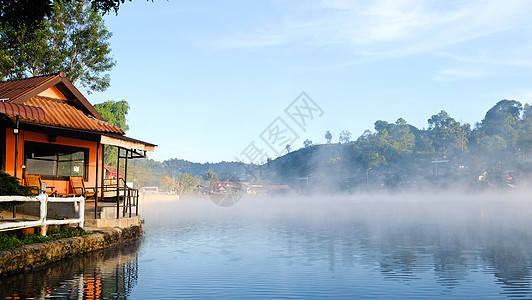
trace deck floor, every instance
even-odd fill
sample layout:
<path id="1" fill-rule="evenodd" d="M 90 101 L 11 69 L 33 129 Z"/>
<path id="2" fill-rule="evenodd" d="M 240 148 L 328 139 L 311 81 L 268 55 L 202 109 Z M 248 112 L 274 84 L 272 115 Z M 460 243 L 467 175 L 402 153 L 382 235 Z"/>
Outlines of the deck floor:
<path id="1" fill-rule="evenodd" d="M 13 218 L 12 210 L 8 210 L 2 210 L 0 213 L 0 222 L 4 223 L 9 222 L 17 222 L 30 221 L 34 221 L 39 220 L 39 216 L 35 216 L 26 214 L 18 213 L 16 214 L 16 218 Z"/>

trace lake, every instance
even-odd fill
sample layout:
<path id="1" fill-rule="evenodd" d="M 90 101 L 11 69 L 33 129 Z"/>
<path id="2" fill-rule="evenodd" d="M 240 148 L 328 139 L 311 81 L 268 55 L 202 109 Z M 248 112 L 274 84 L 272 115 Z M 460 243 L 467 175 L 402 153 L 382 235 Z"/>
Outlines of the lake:
<path id="1" fill-rule="evenodd" d="M 395 299 L 532 298 L 532 202 L 527 193 L 488 194 L 451 195 L 453 194 L 338 196 L 243 198 L 232 207 L 219 207 L 208 199 L 185 199 L 174 202 L 150 202 L 142 206 L 145 235 L 139 242 L 67 260 L 23 274 L 0 278 L 1 299 L 30 298 L 89 299 L 254 298 L 326 298 L 343 299 L 354 298 Z"/>

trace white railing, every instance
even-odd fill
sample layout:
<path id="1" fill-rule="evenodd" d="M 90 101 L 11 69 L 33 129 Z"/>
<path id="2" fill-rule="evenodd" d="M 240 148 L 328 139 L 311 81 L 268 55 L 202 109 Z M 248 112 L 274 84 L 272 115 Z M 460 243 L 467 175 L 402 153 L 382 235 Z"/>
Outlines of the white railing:
<path id="1" fill-rule="evenodd" d="M 49 197 L 45 194 L 39 194 L 41 195 L 31 197 L 23 196 L 0 196 L 0 202 L 10 202 L 14 201 L 23 202 L 40 202 L 40 212 L 38 220 L 26 221 L 2 222 L 0 222 L 0 231 L 12 230 L 33 227 L 41 227 L 41 235 L 46 235 L 47 226 L 50 225 L 76 224 L 83 229 L 84 220 L 85 200 L 83 196 L 77 197 L 60 198 L 56 197 Z M 74 219 L 67 219 L 61 220 L 51 219 L 47 219 L 47 207 L 49 202 L 60 203 L 74 203 L 74 205 L 79 202 L 78 211 L 78 218 Z"/>

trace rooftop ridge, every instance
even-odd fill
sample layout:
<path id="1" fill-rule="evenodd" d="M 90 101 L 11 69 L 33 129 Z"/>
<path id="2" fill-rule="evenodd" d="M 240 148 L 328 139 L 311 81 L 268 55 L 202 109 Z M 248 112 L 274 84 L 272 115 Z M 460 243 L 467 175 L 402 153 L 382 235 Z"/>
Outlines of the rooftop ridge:
<path id="1" fill-rule="evenodd" d="M 0 84 L 4 83 L 8 83 L 13 82 L 25 80 L 37 78 L 46 77 L 61 76 L 62 71 L 57 72 L 48 74 L 44 74 L 36 76 L 28 77 L 13 79 L 2 81 L 0 81 Z"/>

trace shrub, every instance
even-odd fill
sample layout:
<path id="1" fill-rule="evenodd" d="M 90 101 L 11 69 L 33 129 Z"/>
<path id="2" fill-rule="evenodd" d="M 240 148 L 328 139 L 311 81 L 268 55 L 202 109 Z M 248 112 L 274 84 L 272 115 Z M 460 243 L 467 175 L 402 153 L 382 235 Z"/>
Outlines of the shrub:
<path id="1" fill-rule="evenodd" d="M 34 188 L 20 185 L 18 179 L 4 172 L 0 171 L 0 196 L 8 196 L 15 195 L 24 196 L 28 196 L 32 195 L 30 191 Z M 0 202 L 0 212 L 3 210 L 7 210 L 20 203 L 21 202 L 12 201 L 14 202 Z"/>
<path id="2" fill-rule="evenodd" d="M 12 249 L 28 244 L 40 243 L 59 239 L 64 238 L 68 238 L 78 236 L 82 236 L 91 233 L 80 228 L 71 227 L 67 225 L 62 226 L 50 231 L 47 236 L 41 236 L 37 234 L 27 235 L 29 236 L 23 236 L 19 233 L 15 232 L 8 232 L 0 233 L 0 250 Z"/>
<path id="3" fill-rule="evenodd" d="M 0 171 L 0 196 L 18 195 L 23 196 L 27 196 L 32 195 L 31 193 L 32 187 L 23 186 L 19 183 L 18 179 L 4 172 Z"/>

